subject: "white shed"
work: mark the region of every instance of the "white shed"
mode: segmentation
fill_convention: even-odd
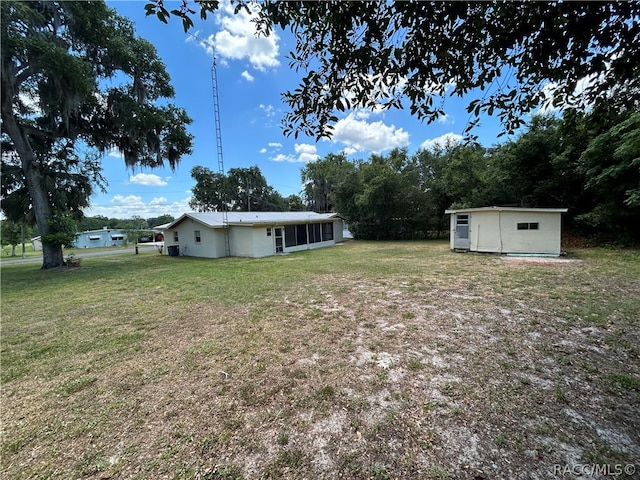
[[[204,213],[186,213],[163,228],[165,246],[169,255],[175,256],[180,255],[211,258],[218,258],[228,256],[251,257],[263,257],[271,255],[332,246],[343,240],[343,219],[335,213],[321,214],[310,212],[228,212],[226,220],[222,212],[208,212]]]
[[[467,251],[512,254],[533,254],[560,255],[561,249],[561,214],[567,212],[567,208],[527,208],[505,207],[483,207],[479,208],[451,209],[444,212],[450,215],[450,249],[456,251]]]

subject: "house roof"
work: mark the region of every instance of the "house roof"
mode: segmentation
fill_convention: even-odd
[[[110,228],[106,228],[98,229],[82,231],[83,232],[77,232],[76,235],[88,234],[109,233],[124,233],[126,229],[116,228]]]
[[[566,208],[533,208],[511,207],[487,206],[488,207],[467,208],[453,209],[449,209],[445,210],[445,214],[463,213],[472,212],[498,211],[521,212],[529,212],[552,213],[565,213],[569,210]]]
[[[227,225],[245,225],[249,226],[260,225],[294,224],[307,223],[316,223],[325,222],[334,218],[340,218],[339,214],[333,213],[322,214],[306,211],[300,212],[227,212]],[[172,228],[188,218],[211,228],[223,228],[225,225],[223,212],[190,212],[182,215],[173,222],[163,227],[166,230]]]
[[[150,229],[155,231],[158,230],[166,230],[167,228],[171,223],[170,221],[169,223],[165,223],[160,225],[156,225]]]

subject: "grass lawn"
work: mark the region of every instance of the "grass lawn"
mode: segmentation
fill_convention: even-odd
[[[3,265],[1,279],[2,479],[72,478],[285,479],[520,479],[577,478],[581,464],[640,467],[640,253],[636,250],[576,250],[563,259],[517,259],[486,255],[450,253],[446,242],[348,242],[337,247],[261,259],[202,259],[162,256],[152,252],[83,259],[81,267],[42,271],[35,265]]]

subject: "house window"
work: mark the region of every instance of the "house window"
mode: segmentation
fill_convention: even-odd
[[[296,246],[297,245],[296,238],[296,226],[294,225],[286,225],[285,228],[285,246],[288,247]]]
[[[309,224],[309,243],[312,243],[321,242],[321,228],[320,224],[315,223],[317,224]]]
[[[291,247],[333,240],[333,222],[329,223],[324,223],[288,225],[284,226],[285,240],[285,247]]]
[[[195,238],[195,242],[196,244],[200,244],[201,242],[201,234],[200,230],[195,230],[194,233]]]
[[[333,240],[333,224],[332,222],[330,223],[323,223],[322,226],[322,235],[323,241],[332,240]]]
[[[537,222],[523,222],[521,223],[517,223],[517,230],[538,230],[539,228],[539,223]]]
[[[89,236],[88,239],[92,241],[99,240],[102,238],[99,236]]]
[[[112,235],[111,236],[111,240],[115,240],[113,241],[120,240],[124,240],[124,235],[122,234],[114,234]]]
[[[178,231],[174,231],[173,233],[174,234],[173,236],[174,238],[174,242],[178,242],[179,240]]]
[[[303,245],[307,244],[307,225],[303,224],[300,224],[296,225],[296,244],[299,245]]]
[[[270,227],[266,229],[267,236],[271,236],[272,235],[272,231],[271,227]]]

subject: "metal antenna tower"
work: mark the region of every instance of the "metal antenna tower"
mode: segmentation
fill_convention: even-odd
[[[214,52],[211,70],[213,95],[214,117],[217,151],[218,170],[224,180],[225,176],[223,157],[221,126],[219,99],[219,93],[217,73],[216,57]],[[224,225],[225,249],[226,256],[230,256],[229,226],[228,223],[228,207],[224,198],[225,190],[223,185],[223,191],[221,192],[223,225]]]

